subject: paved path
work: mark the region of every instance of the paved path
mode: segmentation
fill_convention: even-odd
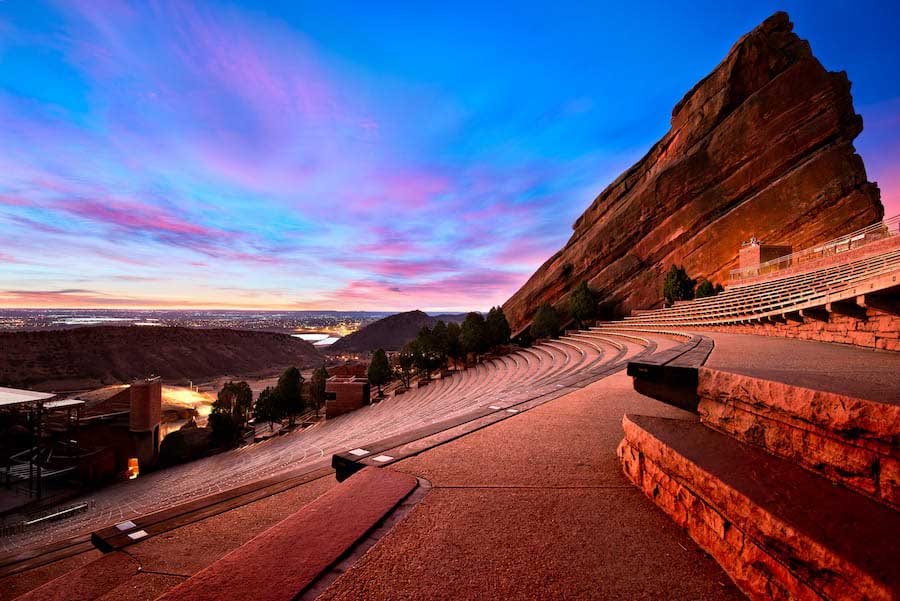
[[[347,599],[744,599],[725,574],[687,536],[623,477],[614,449],[622,438],[621,419],[625,411],[690,419],[689,414],[634,393],[631,380],[621,372],[534,409],[398,463],[391,468],[429,479],[434,487],[430,494],[365,556],[319,598],[324,600]]]

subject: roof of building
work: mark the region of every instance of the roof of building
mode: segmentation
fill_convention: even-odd
[[[44,403],[44,408],[47,410],[68,409],[85,405],[85,401],[78,399],[63,399],[59,400],[55,400]]]
[[[28,390],[0,387],[0,407],[10,407],[43,401],[54,398],[56,395],[52,393],[44,393]]]

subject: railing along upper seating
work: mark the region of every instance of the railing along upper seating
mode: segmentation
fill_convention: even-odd
[[[755,265],[731,270],[730,275],[730,281],[733,285],[744,279],[767,275],[789,268],[800,266],[823,258],[858,249],[880,240],[894,236],[900,235],[900,215],[896,215],[877,223],[819,245]]]

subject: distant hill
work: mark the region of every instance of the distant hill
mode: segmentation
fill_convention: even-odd
[[[250,374],[270,371],[292,365],[301,367],[319,364],[323,358],[310,343],[284,334],[223,329],[200,329],[173,327],[102,326],[48,331],[0,332],[0,385],[32,387],[48,390],[85,388],[128,381],[153,374],[168,380],[195,380],[231,374]]]
[[[342,338],[328,347],[329,351],[339,351],[360,353],[373,351],[379,348],[386,350],[399,350],[405,343],[414,339],[422,327],[433,327],[439,320],[460,322],[465,318],[465,314],[459,315],[449,315],[431,316],[418,310],[393,315],[371,323],[354,333]]]

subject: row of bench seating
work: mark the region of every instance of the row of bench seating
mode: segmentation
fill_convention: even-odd
[[[892,289],[900,285],[900,235],[891,248],[880,253],[841,264],[746,285],[729,287],[717,296],[677,303],[673,306],[649,311],[639,311],[620,322],[598,323],[599,328],[619,328],[626,326],[680,327],[729,325],[765,318],[777,318],[796,311],[823,306],[829,303],[855,299],[859,295]]]
[[[146,475],[134,481],[118,484],[93,494],[94,509],[78,517],[31,532],[27,536],[4,538],[0,543],[0,551],[11,551],[23,545],[46,544],[78,532],[98,529],[113,523],[263,479],[305,468],[314,469],[328,465],[333,454],[347,451],[368,442],[398,436],[493,407],[501,412],[518,403],[558,389],[603,368],[646,351],[656,345],[638,335],[592,333],[588,332],[541,343],[435,380],[426,385],[289,435],[276,437],[231,451]]]

